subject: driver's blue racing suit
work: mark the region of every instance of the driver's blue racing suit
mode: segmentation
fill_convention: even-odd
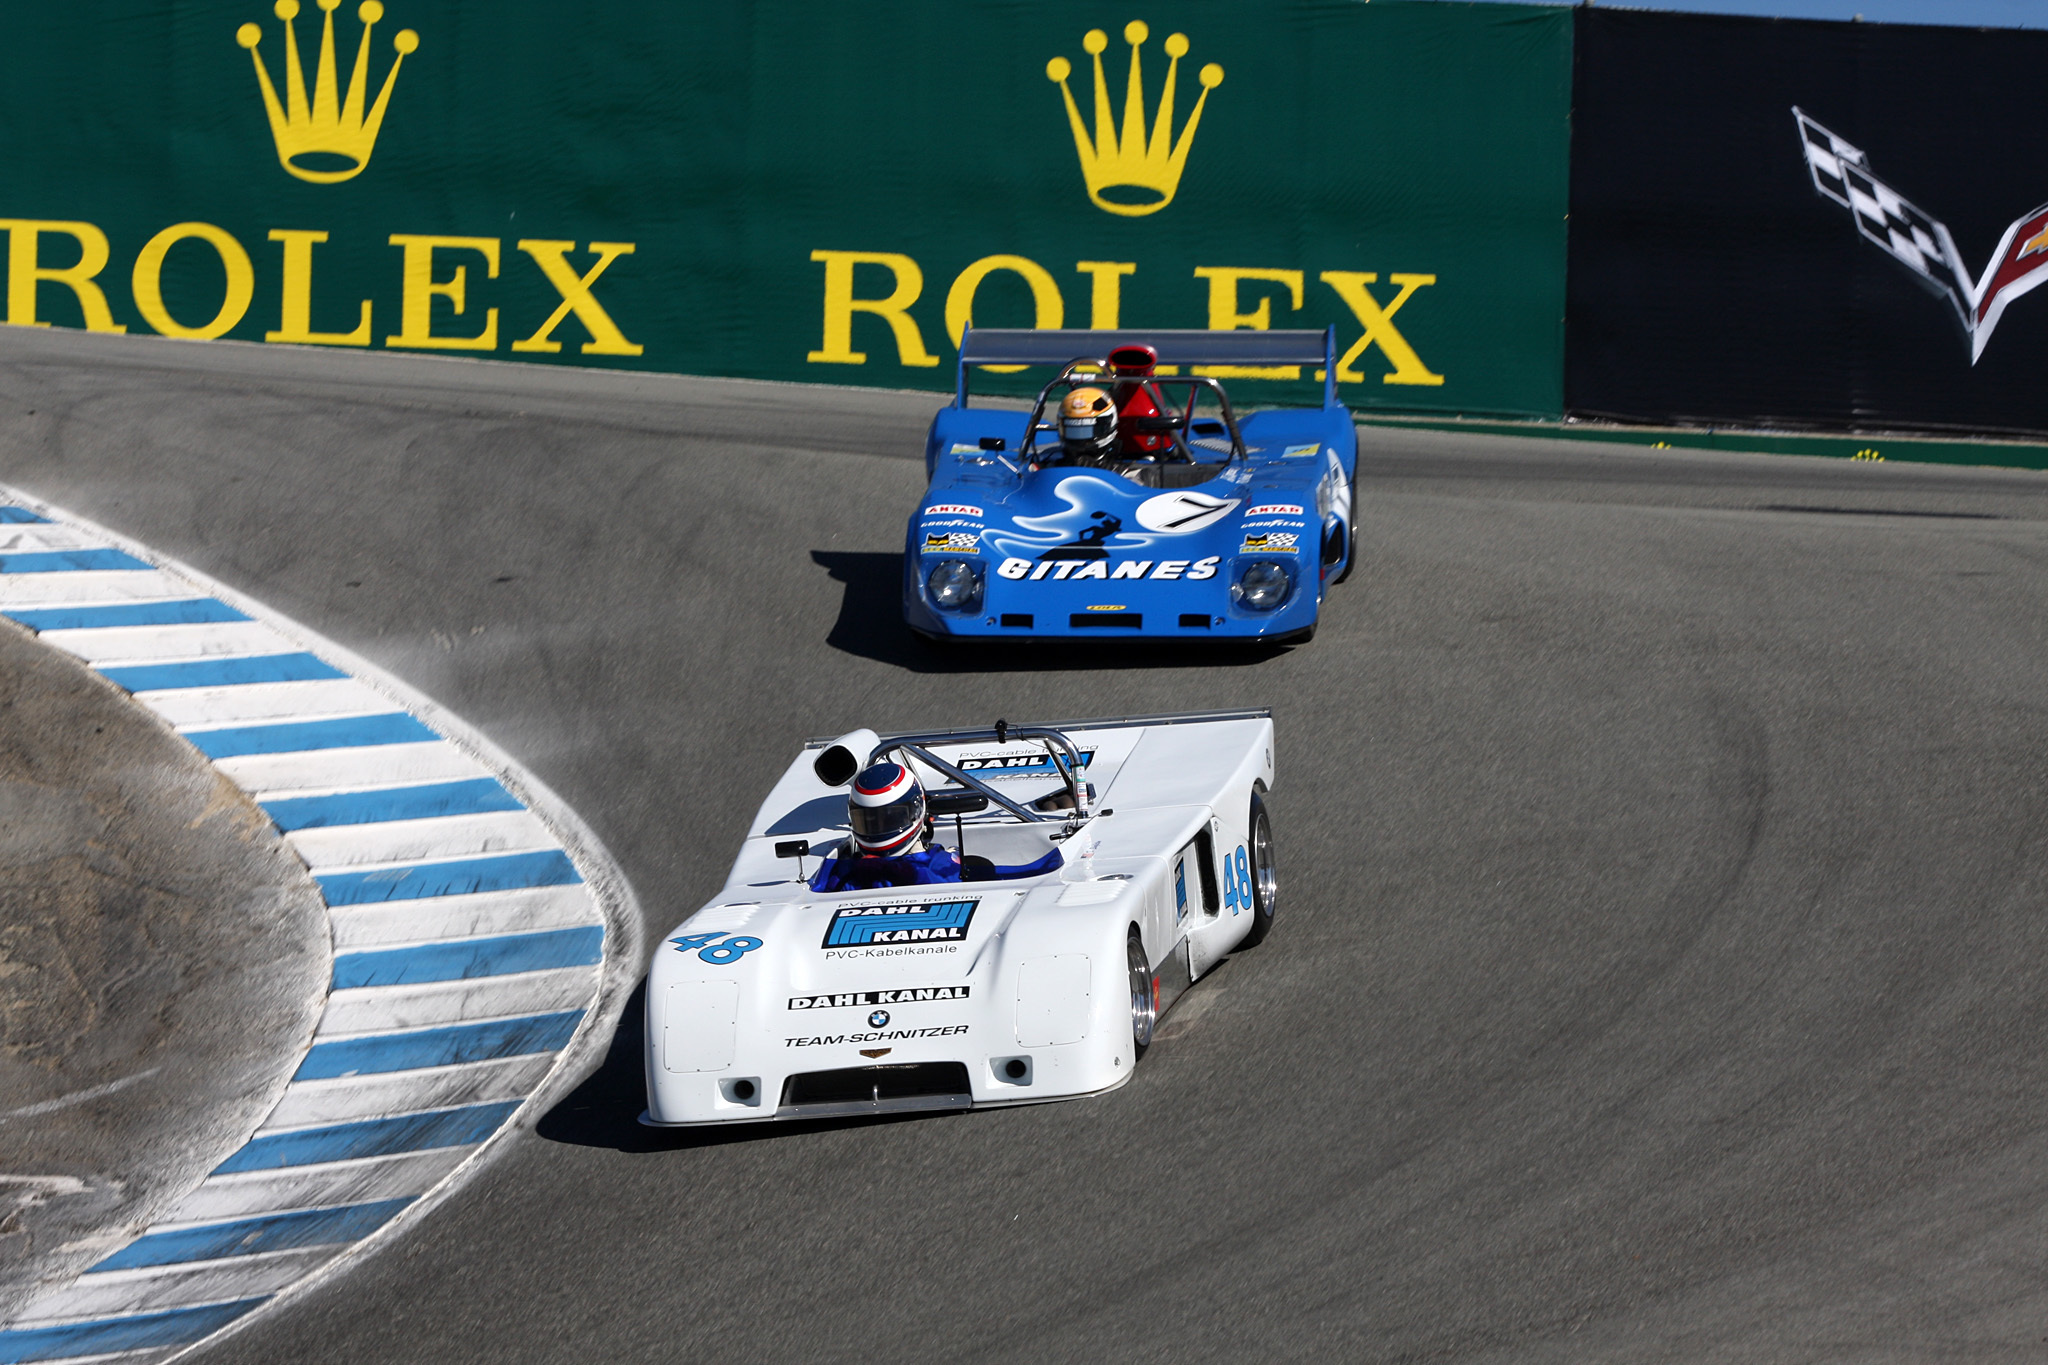
[[[809,883],[812,890],[823,893],[977,881],[1029,878],[1056,870],[1064,864],[1058,848],[1031,863],[1014,866],[997,866],[977,860],[966,867],[953,852],[938,845],[897,857],[862,856],[850,858],[837,856],[826,859]]]

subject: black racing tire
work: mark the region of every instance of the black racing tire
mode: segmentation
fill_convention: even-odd
[[[1256,946],[1265,940],[1273,925],[1277,896],[1277,876],[1273,854],[1271,822],[1260,794],[1255,789],[1250,800],[1247,846],[1251,865],[1249,869],[1253,904],[1253,924],[1239,946],[1240,950]]]
[[[1157,1021],[1157,999],[1153,986],[1153,978],[1138,930],[1134,926],[1127,940],[1127,963],[1135,1062],[1143,1057],[1154,1039]]]

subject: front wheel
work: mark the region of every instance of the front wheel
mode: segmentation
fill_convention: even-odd
[[[1260,794],[1254,790],[1250,801],[1248,850],[1250,855],[1250,880],[1253,905],[1252,926],[1239,946],[1245,948],[1256,946],[1266,938],[1273,924],[1277,895],[1277,878],[1272,845],[1271,822]]]
[[[1357,565],[1358,537],[1356,522],[1356,508],[1354,503],[1351,514],[1345,521],[1347,541],[1344,567],[1342,571],[1332,582],[1343,583],[1351,576]]]
[[[1153,1039],[1157,1016],[1157,1000],[1151,971],[1138,932],[1134,929],[1127,941],[1127,958],[1134,1054],[1134,1061],[1144,1055]]]

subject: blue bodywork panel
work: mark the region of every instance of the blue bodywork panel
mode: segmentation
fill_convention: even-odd
[[[1314,629],[1324,591],[1347,572],[1356,549],[1352,501],[1358,447],[1351,415],[1328,391],[1323,407],[1261,411],[1235,418],[1242,451],[1235,455],[1224,420],[1193,420],[1185,443],[1195,461],[1133,471],[1032,462],[1025,454],[1029,412],[966,406],[964,372],[961,399],[936,413],[926,445],[929,488],[906,528],[904,615],[911,628],[930,637],[957,639],[1301,639]],[[1233,591],[1247,565],[1279,565],[1290,581],[1285,598],[1271,609],[1256,610]],[[978,599],[950,610],[937,605],[929,586],[932,572],[949,561],[967,564],[979,584]]]

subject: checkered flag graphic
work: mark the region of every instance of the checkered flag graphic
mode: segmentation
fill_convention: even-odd
[[[1866,153],[1827,129],[1795,106],[1806,163],[1818,193],[1850,209],[1860,235],[1883,249],[1917,275],[1926,286],[1949,300],[1966,332],[1975,332],[1977,292],[1948,229],[1871,173]]]

